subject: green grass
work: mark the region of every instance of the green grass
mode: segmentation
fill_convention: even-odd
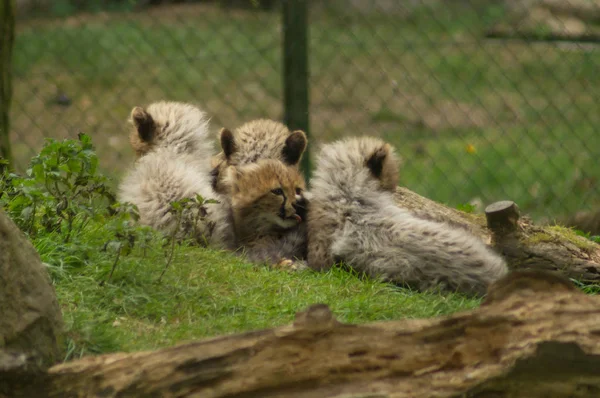
[[[469,210],[468,201],[479,196],[485,203],[508,198],[516,201],[522,210],[535,216],[556,216],[598,203],[600,172],[595,160],[600,157],[598,98],[600,52],[546,43],[482,41],[483,30],[504,17],[504,9],[488,1],[474,8],[453,1],[438,8],[417,10],[405,16],[380,14],[362,15],[343,9],[331,13],[318,8],[310,16],[311,146],[349,135],[376,134],[394,144],[404,160],[400,183],[430,198]],[[281,27],[278,13],[234,12],[203,4],[177,6],[148,12],[74,15],[64,19],[34,20],[20,23],[16,41],[14,74],[13,137],[18,169],[24,169],[31,155],[41,148],[43,137],[73,137],[81,130],[92,136],[100,158],[100,168],[118,178],[132,160],[125,121],[132,107],[161,99],[198,102],[211,114],[214,133],[223,125],[231,128],[256,117],[283,117],[280,49]],[[99,353],[155,349],[188,340],[288,324],[296,313],[315,303],[327,303],[340,321],[356,323],[442,315],[476,307],[480,301],[453,294],[419,293],[355,275],[337,268],[325,273],[305,272],[294,274],[248,263],[226,252],[181,246],[161,282],[156,282],[167,260],[162,248],[155,240],[145,255],[138,245],[130,255],[121,258],[112,280],[105,284],[116,254],[100,250],[108,237],[104,226],[91,223],[66,246],[59,236],[38,237],[34,243],[51,272],[67,326],[66,359]],[[70,107],[57,106],[55,97],[63,92],[73,101]],[[583,287],[588,293],[599,293],[596,287]]]
[[[370,321],[433,316],[475,306],[479,301],[455,294],[418,293],[334,267],[329,273],[307,271],[294,273],[273,270],[264,265],[249,264],[232,253],[175,243],[174,236],[163,236],[150,228],[137,225],[139,214],[134,207],[124,203],[115,203],[115,195],[108,187],[106,177],[97,172],[98,159],[89,136],[82,134],[75,140],[49,140],[39,154],[31,159],[28,173],[20,175],[6,171],[0,175],[0,206],[30,238],[42,259],[48,266],[66,322],[66,360],[87,355],[118,351],[146,350],[172,345],[186,340],[271,327],[291,322],[295,313],[317,303],[327,303],[342,321],[356,323]],[[178,218],[184,210],[205,202],[202,197],[171,203],[173,216]]]
[[[194,339],[259,329],[292,323],[296,312],[316,303],[327,303],[340,321],[353,323],[435,316],[476,307],[480,301],[456,294],[420,293],[371,279],[365,279],[339,268],[323,273],[308,271],[293,273],[250,264],[230,253],[196,247],[182,246],[177,249],[173,262],[159,283],[158,278],[166,263],[165,254],[156,240],[145,255],[139,247],[121,260],[111,280],[101,286],[112,266],[115,254],[98,250],[106,236],[102,226],[92,224],[72,242],[70,254],[57,236],[41,237],[34,242],[43,260],[50,264],[50,270],[67,327],[66,360],[86,355],[111,352],[155,349]]]
[[[329,10],[317,7],[310,15],[311,139],[312,145],[350,135],[367,134],[380,135],[394,144],[405,159],[400,183],[427,197],[456,206],[478,197],[486,204],[503,199],[512,199],[535,218],[555,217],[599,204],[600,170],[594,162],[600,155],[597,127],[600,123],[598,91],[590,88],[600,86],[600,53],[571,45],[483,40],[484,30],[505,17],[504,9],[491,1],[468,6],[459,2],[417,9],[407,15],[357,14],[346,8]],[[65,137],[84,130],[94,138],[104,169],[118,178],[132,159],[125,122],[131,107],[164,98],[201,103],[211,115],[214,134],[223,126],[233,127],[256,117],[282,118],[281,29],[279,13],[228,11],[212,5],[190,4],[145,12],[77,15],[64,19],[27,21],[20,25],[15,48],[15,104],[13,108],[13,140],[20,169],[45,136]],[[74,103],[68,108],[54,104],[58,93],[66,93]],[[468,145],[475,147],[475,153],[465,152]]]

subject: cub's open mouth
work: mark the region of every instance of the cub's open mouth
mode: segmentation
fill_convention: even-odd
[[[297,223],[301,223],[303,221],[301,216],[297,214],[294,214],[292,215],[284,218],[287,219],[292,219],[296,221]]]

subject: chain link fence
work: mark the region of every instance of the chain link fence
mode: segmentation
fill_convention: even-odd
[[[600,0],[454,0],[314,0],[309,2],[309,57],[310,138],[313,153],[319,144],[346,136],[364,134],[378,135],[392,143],[404,159],[400,184],[428,197],[454,206],[479,205],[509,198],[536,218],[553,218],[600,205],[600,21]],[[281,1],[138,1],[16,0],[19,6],[14,58],[14,89],[11,136],[17,169],[24,170],[29,158],[40,149],[45,137],[74,137],[82,130],[93,136],[104,170],[118,178],[133,159],[128,143],[126,119],[132,107],[164,99],[198,103],[211,115],[214,134],[223,126],[232,128],[259,116],[283,121],[282,36]]]

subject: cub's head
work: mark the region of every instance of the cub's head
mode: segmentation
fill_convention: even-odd
[[[238,166],[228,167],[224,182],[229,188],[236,229],[246,229],[246,235],[258,234],[271,231],[278,231],[291,228],[304,221],[303,215],[304,205],[303,193],[305,189],[304,179],[296,167],[289,166],[278,160],[263,159],[254,163]]]
[[[317,164],[313,183],[321,189],[327,190],[327,186],[346,186],[350,188],[379,189],[394,192],[398,183],[399,165],[399,160],[394,151],[393,147],[379,138],[364,136],[344,139],[323,146],[317,158]]]
[[[201,156],[209,156],[212,152],[212,147],[208,138],[208,120],[206,114],[198,108],[190,104],[175,102],[167,102],[161,101],[150,105],[146,108],[134,107],[131,112],[130,121],[133,127],[130,133],[130,142],[138,158],[159,147],[169,147],[180,153],[197,154]]]
[[[223,152],[215,156],[212,161],[214,178],[213,182],[214,188],[218,191],[222,190],[220,184],[222,178],[221,174],[227,166],[237,166],[256,162],[261,159],[276,159],[289,166],[294,166],[298,165],[307,146],[307,138],[304,132],[297,130],[291,132],[284,124],[271,120],[259,119],[246,123],[233,131],[223,128],[219,133],[219,141]]]

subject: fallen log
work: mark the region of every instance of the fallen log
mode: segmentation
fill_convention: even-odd
[[[305,312],[298,313],[292,325],[266,330],[216,338],[155,351],[90,357],[52,367],[47,373],[36,377],[0,381],[14,396],[41,397],[234,397],[382,397],[588,397],[600,394],[600,297],[584,295],[567,280],[554,274],[538,271],[514,272],[492,286],[481,308],[436,319],[411,320],[355,325],[339,323],[324,304],[313,305]]]
[[[441,222],[446,222],[471,232],[498,250],[506,259],[511,270],[536,269],[560,272],[567,277],[586,283],[600,283],[600,245],[586,238],[579,236],[571,229],[559,226],[536,226],[528,217],[521,217],[517,205],[510,201],[497,202],[487,207],[485,215],[465,213],[425,198],[405,188],[399,187],[395,195],[396,203],[420,216]]]

